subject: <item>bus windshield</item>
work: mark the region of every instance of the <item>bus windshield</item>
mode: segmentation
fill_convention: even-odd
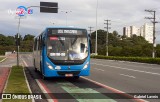
[[[86,30],[85,31],[83,30],[74,30],[68,29],[70,30],[66,29],[65,30],[63,29],[50,29],[49,34],[48,32],[47,47],[47,54],[50,59],[55,60],[81,60],[85,59],[88,55],[88,42]]]

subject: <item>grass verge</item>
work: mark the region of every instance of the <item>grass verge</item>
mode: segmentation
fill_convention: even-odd
[[[110,56],[96,55],[97,56],[93,55],[95,56],[91,56],[91,58],[99,59],[103,59],[114,60],[124,61],[137,62],[143,63],[156,64],[160,64],[160,58],[156,58],[142,57],[122,57],[114,56]]]
[[[18,66],[13,66],[11,70],[11,71],[8,81],[7,86],[5,90],[5,93],[21,94],[25,94],[26,92],[26,94],[30,93],[26,83],[24,74],[23,69],[23,67],[22,66],[16,67]],[[3,100],[3,102],[32,102],[32,100],[24,99],[18,100],[20,99],[13,99],[9,100]]]

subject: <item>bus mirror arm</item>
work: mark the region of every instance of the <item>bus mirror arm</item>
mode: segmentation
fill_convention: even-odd
[[[43,46],[45,46],[45,40],[43,40],[42,43]]]
[[[91,39],[89,39],[89,43],[90,49],[90,53],[92,53],[92,48]]]

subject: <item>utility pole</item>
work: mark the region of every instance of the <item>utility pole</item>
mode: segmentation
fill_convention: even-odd
[[[156,27],[155,29],[155,24],[159,22],[156,22],[156,11],[154,10],[145,10],[145,11],[150,13],[153,14],[153,17],[145,17],[145,19],[149,19],[152,20],[153,26],[153,45],[152,54],[152,58],[155,58],[155,51],[156,53],[155,49],[156,45],[155,40],[156,39],[155,35],[155,31]]]
[[[108,56],[108,33],[109,29],[110,29],[112,28],[108,26],[112,24],[108,22],[112,21],[110,20],[103,20],[107,22],[103,24],[106,24],[106,27],[103,27],[107,29],[106,40],[106,56]]]
[[[93,31],[92,28],[94,27],[89,26],[91,27],[87,27],[89,28],[90,36],[91,38],[91,32]]]
[[[97,29],[98,17],[98,0],[97,0],[96,11],[96,32],[95,45],[95,54],[98,55],[97,50],[97,42],[98,44],[97,39],[98,33]]]

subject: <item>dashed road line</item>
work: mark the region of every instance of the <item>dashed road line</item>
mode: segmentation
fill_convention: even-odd
[[[101,71],[105,71],[103,69],[95,68],[94,69]]]
[[[107,67],[112,67],[113,68],[126,70],[138,72],[143,73],[149,74],[156,75],[160,76],[160,73],[157,73],[145,71],[132,69],[125,68],[123,67],[124,68],[120,67],[114,66],[99,64],[95,63],[91,63],[93,64]]]
[[[152,68],[152,66],[149,66],[149,67],[139,66],[139,68],[144,68],[145,69],[146,68],[146,69],[160,69],[160,68]],[[146,65],[156,65],[156,64],[148,64],[148,63],[138,63],[138,64],[146,64]],[[126,63],[125,66],[135,67],[135,65],[127,65]],[[137,62],[128,62],[128,63],[137,63]],[[100,61],[96,61],[97,62],[99,63]],[[119,62],[122,62],[122,61],[119,61]],[[107,60],[108,62],[109,60]],[[124,60],[123,62],[125,62]],[[95,61],[94,62],[95,62]]]
[[[136,78],[136,77],[128,75],[122,74],[119,75],[131,78]]]

